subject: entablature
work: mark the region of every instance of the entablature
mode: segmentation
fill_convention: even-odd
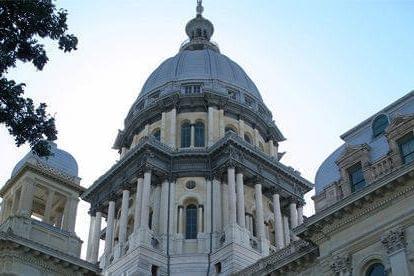
[[[173,177],[199,176],[210,178],[214,175],[218,177],[222,176],[230,165],[244,172],[248,183],[261,182],[265,195],[277,191],[283,197],[293,199],[303,206],[304,202],[303,195],[312,189],[313,184],[303,178],[296,172],[283,165],[274,158],[268,156],[233,133],[229,132],[221,139],[211,147],[205,148],[173,149],[150,136],[143,139],[106,173],[102,176],[82,195],[82,199],[91,202],[94,208],[107,202],[110,195],[120,195],[122,186],[132,190],[137,177],[147,170],[151,170],[156,183],[161,183],[163,179]]]

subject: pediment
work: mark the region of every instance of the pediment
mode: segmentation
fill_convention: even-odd
[[[364,144],[353,145],[347,144],[346,145],[345,149],[341,156],[340,156],[336,162],[339,167],[341,167],[341,164],[348,163],[347,160],[353,159],[351,160],[360,159],[361,159],[362,156],[367,154],[370,150],[370,148],[368,144],[364,143]]]
[[[414,114],[407,114],[405,115],[398,115],[393,118],[389,126],[387,127],[386,132],[387,136],[395,136],[392,134],[398,133],[405,130],[407,128],[411,128],[414,124]]]

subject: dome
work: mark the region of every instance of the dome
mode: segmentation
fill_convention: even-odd
[[[200,50],[182,50],[177,55],[166,60],[153,72],[143,86],[140,96],[145,96],[158,89],[165,84],[173,82],[198,81],[220,81],[224,83],[244,90],[251,96],[257,99],[262,100],[261,96],[256,86],[242,68],[228,57],[212,49],[207,48]]]
[[[78,165],[75,159],[72,155],[65,151],[58,148],[56,144],[50,141],[52,155],[48,157],[40,157],[32,153],[31,151],[24,156],[16,165],[13,170],[11,177],[15,176],[23,166],[27,163],[35,163],[39,162],[47,166],[60,171],[70,176],[78,177]]]

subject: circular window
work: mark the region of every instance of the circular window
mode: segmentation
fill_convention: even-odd
[[[186,188],[192,190],[190,189],[194,189],[196,185],[196,182],[191,180],[192,181],[187,181],[185,185]]]

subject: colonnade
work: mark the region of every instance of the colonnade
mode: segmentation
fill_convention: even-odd
[[[267,239],[266,235],[265,226],[263,204],[262,184],[257,182],[254,186],[255,192],[255,205],[256,215],[254,220],[255,224],[253,227],[253,218],[245,213],[244,177],[242,172],[235,173],[235,168],[230,166],[227,170],[228,193],[227,196],[228,201],[229,219],[229,224],[238,224],[241,228],[245,228],[249,230],[255,227],[256,231],[256,236],[260,242]],[[280,195],[275,192],[272,196],[275,237],[275,242],[274,246],[279,249],[289,245],[291,239],[297,240],[297,237],[290,235],[290,229],[292,229],[303,223],[303,206],[297,206],[297,204],[294,200],[289,203],[289,217],[282,215],[280,200]]]
[[[222,195],[223,210],[227,219],[227,224],[222,226],[214,225],[222,219],[214,219],[213,231],[225,230],[228,225],[237,225],[242,229],[250,230],[254,227],[256,231],[256,237],[262,244],[271,238],[266,231],[263,204],[262,184],[257,182],[254,186],[255,192],[255,218],[253,227],[253,218],[245,213],[245,206],[244,177],[243,173],[230,166],[227,170],[227,194]],[[289,203],[289,216],[283,215],[281,209],[280,194],[275,192],[272,196],[274,223],[274,245],[277,249],[281,249],[297,238],[291,235],[291,229],[296,227],[303,222],[303,209],[293,201]],[[171,199],[171,205],[168,209],[168,193],[175,193],[169,190],[175,189],[167,179],[161,183],[159,232],[161,236],[167,234],[168,225],[166,217],[170,216],[170,231],[179,234],[185,234],[184,206],[175,206],[175,201]],[[151,186],[151,171],[147,171],[137,179],[135,197],[133,235],[141,229],[149,229],[150,196]],[[94,263],[98,261],[99,244],[102,216],[102,212],[98,211],[91,216],[91,221],[87,251],[87,260]],[[121,249],[127,241],[128,216],[130,191],[128,186],[122,189],[122,197],[120,208],[118,243]],[[109,201],[107,207],[107,224],[105,238],[105,255],[111,254],[114,249],[116,200],[113,196]],[[197,233],[209,232],[212,222],[208,220],[210,212],[214,212],[215,216],[221,216],[217,203],[213,206],[208,205],[205,211],[204,206],[197,202]],[[207,180],[207,204],[211,203],[208,198],[217,198],[217,193],[220,193],[220,182],[215,180]],[[176,229],[171,228],[176,214]],[[170,214],[167,213],[170,208]],[[212,189],[208,188],[213,185]],[[210,226],[204,225],[206,223]]]

